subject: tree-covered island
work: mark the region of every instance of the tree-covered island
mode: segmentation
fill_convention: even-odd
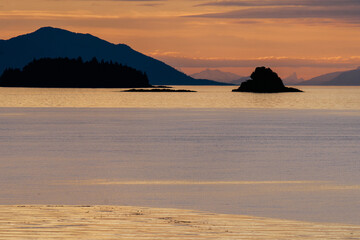
[[[76,59],[62,58],[49,58],[35,59],[24,67],[23,69],[6,69],[0,78],[0,87],[28,87],[51,88],[138,88],[151,87],[148,78],[146,74],[133,68],[116,63],[102,61],[98,61],[95,57],[90,61],[83,61],[80,57]]]

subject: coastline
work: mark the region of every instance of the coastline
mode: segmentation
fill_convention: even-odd
[[[157,208],[126,206],[103,206],[99,205],[89,206],[54,205],[0,205],[0,239],[132,239],[254,239],[360,239],[360,226],[356,225],[321,223],[317,223],[266,218],[241,215],[219,214],[190,210],[185,210],[166,208]]]

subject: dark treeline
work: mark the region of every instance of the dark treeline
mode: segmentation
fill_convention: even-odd
[[[5,87],[46,87],[50,88],[54,87],[63,88],[126,88],[149,87],[151,86],[145,73],[143,73],[133,68],[116,63],[100,61],[100,63],[95,57],[90,61],[84,61],[80,58],[76,59],[62,58],[44,58],[42,59],[34,60],[24,67],[22,70],[18,69],[6,69],[0,79],[0,86]]]

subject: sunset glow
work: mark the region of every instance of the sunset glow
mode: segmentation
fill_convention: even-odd
[[[272,67],[283,77],[295,72],[301,77],[307,79],[324,73],[357,68],[360,64],[360,34],[358,30],[360,17],[360,2],[356,0],[255,0],[251,1],[241,0],[223,1],[205,0],[68,0],[5,0],[0,3],[0,39],[8,39],[24,33],[32,32],[43,26],[50,26],[62,28],[72,31],[92,34],[113,43],[124,43],[136,50],[161,60],[186,73],[190,74],[206,68],[214,68],[233,72],[244,76],[250,74],[254,67],[261,65]]]

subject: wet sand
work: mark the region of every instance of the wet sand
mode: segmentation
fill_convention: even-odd
[[[188,210],[122,206],[57,206],[33,205],[29,206],[1,205],[0,210],[0,239],[132,239],[140,240],[145,239],[237,239],[360,239],[360,226],[339,224],[327,224],[284,220],[238,215],[218,214]]]

